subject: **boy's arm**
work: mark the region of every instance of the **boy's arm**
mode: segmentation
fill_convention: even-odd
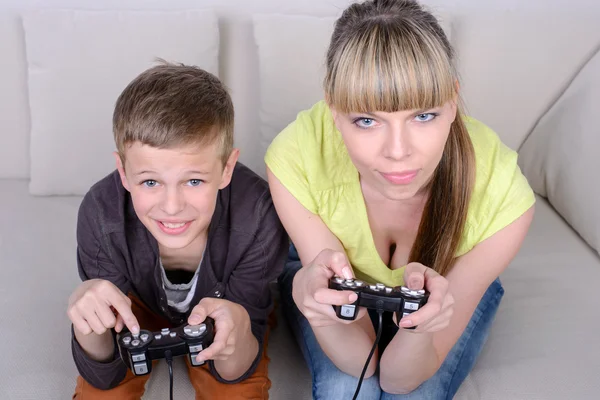
[[[93,332],[86,336],[95,336],[90,338],[85,338],[86,343],[79,343],[76,336],[74,327],[72,326],[71,333],[72,353],[75,364],[80,375],[91,385],[100,389],[107,389],[117,386],[125,377],[127,368],[120,358],[115,340],[115,334],[113,329],[108,330],[104,335],[98,335]],[[129,282],[117,269],[100,242],[100,224],[94,219],[95,202],[89,194],[83,200],[79,209],[77,228],[77,263],[79,275],[82,281],[87,281],[91,279],[101,279],[109,281],[126,294],[129,289]],[[81,345],[89,347],[90,343],[97,345],[108,346],[104,349],[95,349],[88,353]],[[99,361],[92,355],[101,353],[109,356]]]
[[[268,189],[258,204],[255,214],[255,218],[251,219],[259,227],[252,243],[231,275],[229,279],[225,293],[225,299],[241,305],[249,317],[251,334],[259,345],[238,343],[235,348],[254,347],[256,351],[251,358],[241,357],[250,360],[245,371],[239,378],[232,380],[225,380],[219,373],[219,369],[227,368],[226,361],[209,361],[210,370],[221,382],[232,383],[241,381],[252,375],[261,359],[264,339],[267,327],[267,322],[273,303],[269,287],[269,283],[276,280],[282,270],[286,259],[289,246],[289,239],[275,211]]]

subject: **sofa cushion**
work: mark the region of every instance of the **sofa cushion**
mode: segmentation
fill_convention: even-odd
[[[260,155],[263,156],[272,140],[296,115],[298,111],[309,107],[324,97],[321,85],[325,72],[325,56],[336,18],[330,17],[294,16],[275,14],[254,15],[254,35],[257,46],[259,62],[260,94],[259,114],[260,132]]]
[[[29,174],[29,109],[27,99],[26,83],[25,52],[22,45],[23,37],[18,14],[2,9],[0,13],[0,54],[2,54],[2,72],[0,76],[0,137],[2,141],[0,148],[0,178],[27,178]]]
[[[598,110],[600,110],[600,50],[598,50],[577,75],[573,81],[547,113],[543,116],[521,148],[520,153],[520,164],[534,191],[547,198],[552,205],[596,251],[600,252],[600,158],[597,154],[600,150],[600,126],[597,120]]]
[[[209,10],[156,11],[92,11],[70,10],[34,10],[25,13],[23,18],[25,31],[31,114],[31,172],[30,193],[38,195],[65,194],[84,194],[91,185],[114,169],[112,125],[112,113],[117,96],[134,77],[155,63],[156,58],[200,66],[216,74],[218,69],[219,32],[216,14]]]
[[[534,220],[520,251],[500,278],[505,292],[487,341],[474,367],[457,394],[456,399],[467,400],[595,399],[600,391],[600,382],[597,376],[600,369],[600,347],[591,345],[597,342],[599,330],[597,285],[600,280],[600,258],[558,214],[546,200],[538,196]]]

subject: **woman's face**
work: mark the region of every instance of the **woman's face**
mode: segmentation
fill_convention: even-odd
[[[344,114],[332,109],[336,126],[341,133],[350,156],[360,175],[362,185],[381,194],[390,200],[407,200],[419,193],[428,183],[441,159],[451,125],[456,116],[456,101],[450,101],[440,107],[428,110],[412,110],[389,113],[385,112],[355,113]]]

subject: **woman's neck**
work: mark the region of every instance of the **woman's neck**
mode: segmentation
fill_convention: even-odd
[[[421,190],[416,194],[410,198],[398,200],[388,198],[379,191],[366,184],[361,181],[361,187],[364,199],[368,209],[379,208],[387,212],[391,212],[395,215],[416,215],[421,216],[428,198],[428,189]]]

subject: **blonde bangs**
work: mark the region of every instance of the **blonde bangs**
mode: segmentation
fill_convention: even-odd
[[[450,60],[444,49],[443,45],[415,26],[391,27],[392,26],[371,25],[348,40],[332,61],[324,82],[326,100],[334,108],[343,113],[380,111],[385,112],[394,112],[404,110],[427,110],[443,105],[454,97],[456,93],[455,81],[456,77]]]

